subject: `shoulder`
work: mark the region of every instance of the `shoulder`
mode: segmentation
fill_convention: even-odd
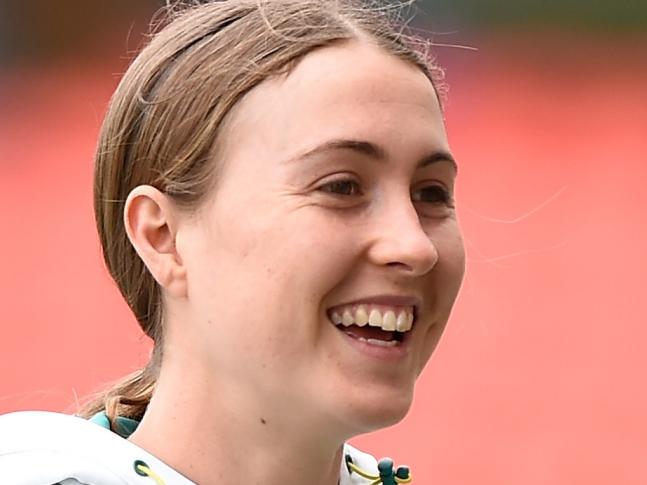
[[[4,485],[49,485],[71,479],[88,485],[151,485],[151,478],[136,472],[136,464],[143,462],[165,480],[166,485],[188,485],[192,483],[145,451],[114,433],[82,418],[63,414],[39,411],[23,411],[0,416],[0,474]]]
[[[50,437],[55,437],[66,441],[70,441],[81,436],[97,434],[96,428],[101,429],[85,420],[75,416],[52,412],[42,411],[20,411],[11,413],[0,415],[0,451],[4,451],[9,447],[15,448],[23,447],[32,442],[33,438],[46,439]],[[7,439],[10,435],[11,440]]]

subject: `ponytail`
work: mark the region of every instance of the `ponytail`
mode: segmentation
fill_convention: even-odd
[[[113,431],[118,417],[124,417],[140,421],[145,413],[154,391],[159,371],[159,364],[161,360],[161,353],[156,345],[151,359],[145,367],[136,371],[114,383],[107,391],[102,391],[81,408],[76,415],[88,419],[101,412],[105,412]]]

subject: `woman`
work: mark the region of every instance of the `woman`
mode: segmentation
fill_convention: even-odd
[[[438,69],[393,28],[384,10],[366,8],[353,1],[228,0],[186,8],[152,39],[126,72],[112,100],[101,133],[96,157],[95,212],[107,266],[146,334],[156,342],[150,364],[89,406],[83,414],[112,431],[79,418],[43,413],[21,413],[2,418],[4,466],[17,483],[248,484],[390,484],[410,482],[408,471],[374,459],[344,444],[350,437],[399,422],[410,408],[414,384],[440,338],[461,283],[465,258],[453,201],[456,165],[449,151],[438,94]],[[27,482],[17,470],[32,470]]]

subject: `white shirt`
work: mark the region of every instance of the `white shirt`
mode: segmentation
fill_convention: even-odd
[[[135,464],[143,462],[161,479],[164,485],[197,485],[146,451],[109,430],[82,418],[63,414],[39,411],[21,411],[0,416],[0,484],[5,485],[51,485],[59,483],[64,485],[158,485],[154,479],[137,473]],[[377,463],[373,457],[344,444],[344,456],[349,453],[354,463],[364,470],[377,475]],[[349,473],[344,461],[340,465],[340,485],[367,485],[370,481],[354,473]]]

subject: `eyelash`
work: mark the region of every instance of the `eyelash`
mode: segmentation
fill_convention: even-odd
[[[349,197],[357,195],[361,195],[361,189],[359,185],[356,181],[348,179],[339,179],[337,180],[329,181],[318,188],[320,191],[337,195],[344,197]],[[341,191],[337,191],[333,190],[333,187],[343,185],[345,184],[347,187],[352,185],[352,189],[356,189],[356,193],[345,193]]]
[[[416,191],[412,194],[412,200],[415,202],[422,202],[431,203],[435,204],[440,203],[453,208],[453,200],[450,193],[447,189],[440,185],[430,185],[421,188]],[[423,191],[429,191],[433,191],[434,197],[437,200],[431,201],[427,201],[421,200],[416,198],[415,194],[419,193]]]
[[[437,184],[433,184],[421,188],[413,192],[412,197],[412,201],[434,204],[442,204],[450,207],[454,207],[453,200],[449,191],[442,186]],[[355,181],[350,179],[341,179],[328,182],[318,188],[320,191],[341,197],[350,197],[362,195],[361,188],[359,184]],[[424,191],[432,191],[435,200],[431,201],[425,201],[415,195]],[[339,186],[342,186],[348,190],[344,190]]]

